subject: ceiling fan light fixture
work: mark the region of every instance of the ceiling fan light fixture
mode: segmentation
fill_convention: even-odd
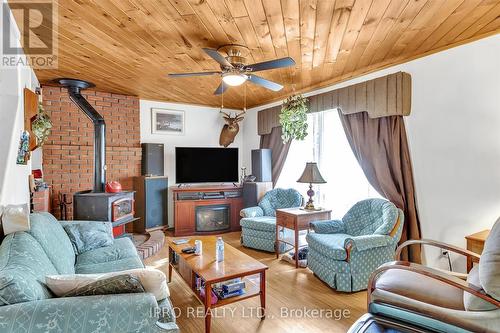
[[[227,74],[223,74],[222,79],[224,83],[230,86],[238,86],[244,83],[248,78],[248,76],[244,74],[236,73],[225,73]]]

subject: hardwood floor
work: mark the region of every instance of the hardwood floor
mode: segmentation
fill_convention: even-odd
[[[316,277],[310,270],[302,268],[296,269],[292,265],[281,260],[276,260],[273,253],[262,252],[242,247],[239,242],[240,232],[223,234],[224,240],[228,243],[269,266],[267,274],[267,316],[265,320],[258,319],[256,315],[259,302],[258,298],[250,299],[217,309],[212,318],[212,332],[221,333],[243,332],[248,333],[258,332],[263,333],[299,332],[303,333],[326,332],[346,332],[355,320],[366,312],[366,292],[361,292],[349,294],[334,291]],[[203,307],[178,275],[174,272],[172,281],[169,285],[172,303],[180,315],[177,320],[182,333],[204,332]],[[165,247],[154,256],[145,260],[146,265],[155,267],[167,273],[168,265],[167,248]],[[200,311],[202,315],[196,315],[196,311]]]

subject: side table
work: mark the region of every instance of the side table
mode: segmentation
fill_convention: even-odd
[[[482,253],[484,246],[485,241],[489,234],[490,230],[483,230],[483,231],[472,234],[465,237],[465,238],[467,242],[467,250],[474,252],[478,254],[482,254]],[[477,261],[470,257],[467,257],[467,274],[472,269],[473,265],[473,263]]]
[[[279,258],[279,246],[280,242],[294,246],[295,254],[295,265],[298,269],[299,232],[302,230],[309,230],[309,223],[313,221],[323,220],[327,220],[331,219],[331,210],[326,210],[312,211],[299,208],[289,208],[285,209],[276,209],[276,242],[275,244],[276,258]],[[282,227],[289,229],[294,230],[294,242],[279,238],[279,228]]]

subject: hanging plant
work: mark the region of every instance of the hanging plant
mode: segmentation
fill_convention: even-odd
[[[308,106],[307,99],[301,95],[293,95],[284,100],[279,117],[279,121],[282,128],[282,139],[285,144],[292,140],[303,140],[308,135],[307,130],[308,126],[307,119]]]
[[[52,123],[49,116],[45,112],[41,102],[39,102],[38,107],[38,112],[36,118],[32,123],[32,131],[35,136],[37,140],[37,146],[40,147],[45,143],[47,139],[50,134],[52,126]]]

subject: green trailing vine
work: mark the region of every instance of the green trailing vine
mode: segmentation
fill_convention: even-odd
[[[50,117],[46,114],[44,110],[41,102],[39,102],[38,107],[38,112],[36,118],[32,123],[32,131],[35,136],[37,140],[37,147],[41,147],[46,141],[51,132],[52,124]]]
[[[282,128],[282,139],[285,144],[292,140],[303,140],[307,135],[308,124],[307,121],[308,103],[307,99],[301,95],[293,95],[284,100],[279,117],[279,121]]]

